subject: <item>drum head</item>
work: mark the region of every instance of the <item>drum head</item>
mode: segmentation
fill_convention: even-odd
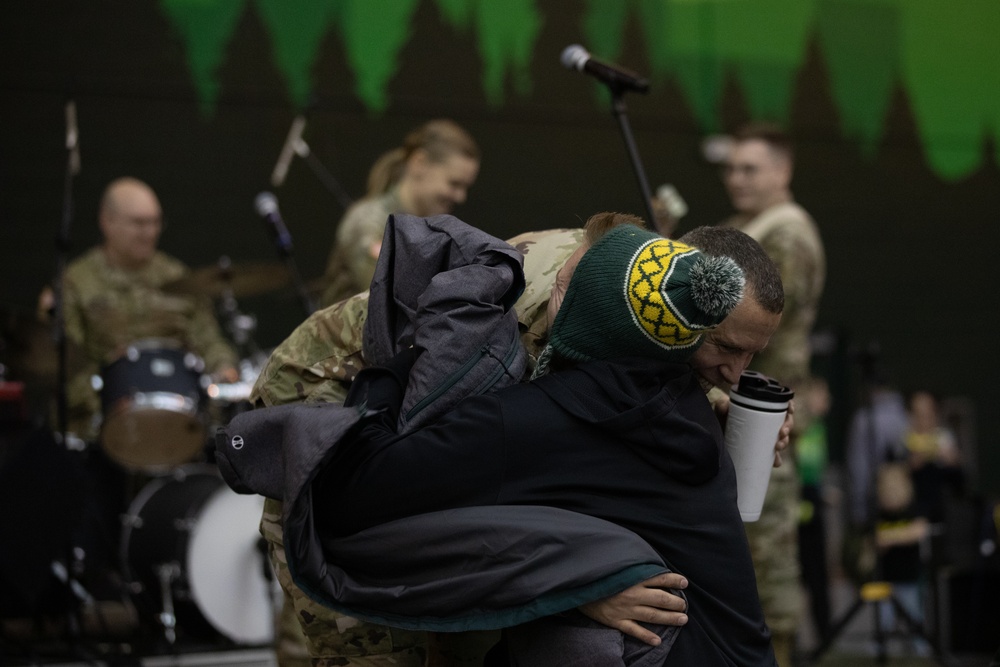
[[[123,355],[101,371],[101,395],[103,418],[101,444],[108,456],[128,469],[161,472],[198,458],[207,443],[206,424],[202,413],[203,397],[200,371],[204,364],[199,358],[170,342],[157,339],[145,339],[131,344]]]
[[[273,640],[275,611],[273,605],[280,590],[276,581],[270,574],[270,565],[259,530],[264,499],[259,496],[238,494],[224,486],[210,498],[200,513],[189,542],[187,573],[192,594],[201,612],[224,635],[239,644],[267,644]]]
[[[203,450],[207,441],[205,424],[199,416],[155,407],[146,407],[130,404],[106,420],[102,432],[102,445],[108,456],[126,468],[151,472],[161,472],[195,459]]]

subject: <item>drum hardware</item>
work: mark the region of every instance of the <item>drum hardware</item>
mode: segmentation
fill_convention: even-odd
[[[249,400],[254,384],[255,383],[242,381],[233,383],[212,383],[207,387],[206,392],[211,400],[226,403],[231,403]]]
[[[242,359],[239,363],[238,368],[240,380],[236,382],[226,383],[209,383],[206,387],[206,393],[210,399],[226,403],[230,403],[249,400],[253,388],[267,360],[269,355],[263,352],[258,352],[250,358]]]
[[[121,566],[127,585],[142,613],[155,620],[171,644],[186,635],[204,638],[221,636],[236,644],[267,644],[274,638],[272,599],[278,584],[263,573],[270,563],[260,552],[258,526],[263,505],[261,497],[236,494],[227,487],[214,467],[206,464],[188,464],[177,469],[170,475],[153,479],[139,491],[122,522]]]
[[[206,387],[206,392],[212,407],[212,416],[219,424],[229,423],[237,414],[253,409],[250,400],[254,386],[269,356],[266,352],[259,352],[240,361],[238,367],[240,380],[236,382],[224,383],[209,383]]]
[[[232,295],[228,295],[221,300],[219,305],[220,317],[223,321],[228,332],[239,350],[244,354],[248,352],[252,354],[260,352],[254,341],[253,335],[257,327],[257,317],[240,311],[236,300]]]
[[[73,642],[79,642],[84,637],[99,637],[107,640],[113,637],[127,637],[137,629],[138,623],[134,608],[126,599],[124,590],[119,591],[123,596],[119,599],[97,599],[82,581],[86,578],[85,555],[83,549],[75,546],[71,551],[69,564],[57,559],[51,562],[50,567],[53,577],[62,584],[75,603],[66,616],[67,629]]]
[[[67,431],[65,434],[54,431],[51,435],[55,443],[68,452],[75,452],[79,453],[88,451],[91,447],[91,443],[73,432]]]
[[[172,645],[176,642],[176,631],[177,619],[174,609],[172,588],[174,581],[180,577],[181,571],[180,564],[175,561],[159,565],[154,568],[160,586],[161,612],[158,616],[161,625],[164,631],[164,636],[168,643]]]
[[[83,554],[81,548],[77,547],[72,550],[74,557],[74,562],[69,567],[61,561],[57,560],[53,561],[50,565],[51,570],[56,579],[62,583],[73,595],[78,601],[84,605],[92,605],[94,601],[93,596],[86,589],[78,579],[79,571],[82,567]]]
[[[209,383],[204,386],[210,398],[228,402],[238,401],[249,397],[249,392],[241,384],[248,383],[251,387],[267,357],[261,350],[254,339],[258,321],[256,316],[241,311],[236,298],[238,293],[236,289],[225,287],[218,292],[219,298],[217,308],[220,321],[234,343],[242,359],[239,366],[240,383],[234,383],[229,392],[218,388],[218,383]],[[229,258],[223,255],[219,261],[219,266],[231,265]],[[231,399],[226,393],[231,393],[235,396]]]

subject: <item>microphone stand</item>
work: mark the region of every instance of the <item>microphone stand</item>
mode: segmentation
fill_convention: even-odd
[[[64,183],[62,218],[55,242],[56,250],[56,267],[53,285],[53,333],[57,350],[57,425],[58,433],[62,445],[67,446],[68,429],[67,368],[67,346],[65,326],[63,278],[68,261],[68,254],[71,247],[71,230],[73,219],[73,180],[80,170],[80,162],[75,102],[71,100],[66,105],[66,119],[67,131],[66,138],[67,160]]]
[[[284,260],[288,269],[294,288],[299,295],[307,317],[313,314],[316,310],[316,306],[298,269],[292,253],[292,242],[290,236],[285,236],[275,233],[273,237],[274,242],[279,254]]]
[[[646,227],[655,231],[656,215],[653,208],[651,191],[631,130],[627,116],[627,108],[623,96],[624,90],[621,85],[607,84],[612,98],[612,112],[618,123],[638,184],[646,212]]]
[[[303,139],[299,138],[294,145],[295,154],[304,159],[307,164],[318,179],[338,201],[345,211],[350,207],[353,201],[333,175],[312,152],[308,144]]]

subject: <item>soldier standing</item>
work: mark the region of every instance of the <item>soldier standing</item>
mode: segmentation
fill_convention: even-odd
[[[737,132],[723,169],[723,180],[736,213],[722,224],[738,228],[757,240],[779,268],[785,293],[785,304],[782,319],[767,348],[755,357],[750,368],[766,374],[795,389],[799,388],[809,376],[810,349],[809,336],[814,324],[825,278],[825,254],[817,226],[807,212],[794,201],[790,187],[793,170],[793,153],[790,140],[779,127],[763,123],[751,123]],[[766,620],[772,632],[777,660],[780,667],[790,666],[796,630],[802,609],[797,541],[800,493],[799,482],[793,465],[775,469],[772,474],[760,520],[746,525]],[[809,417],[801,405],[797,405],[793,439],[809,425]]]

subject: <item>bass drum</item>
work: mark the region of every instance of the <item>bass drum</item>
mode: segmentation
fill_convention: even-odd
[[[201,384],[202,360],[169,340],[145,339],[130,344],[124,355],[103,369],[101,376],[101,397],[103,416],[101,444],[108,456],[129,469],[157,473],[193,460],[203,452],[207,440],[205,420],[202,413],[204,394]]]
[[[237,494],[227,487],[214,467],[205,463],[178,467],[170,476],[154,479],[140,490],[124,519],[121,543],[122,573],[141,613],[160,622],[169,633],[175,624],[178,637],[208,638],[217,633],[239,645],[268,645],[274,638],[275,605],[280,598],[280,590],[271,572],[258,528],[263,506],[263,497]],[[173,620],[168,611],[173,607]]]

